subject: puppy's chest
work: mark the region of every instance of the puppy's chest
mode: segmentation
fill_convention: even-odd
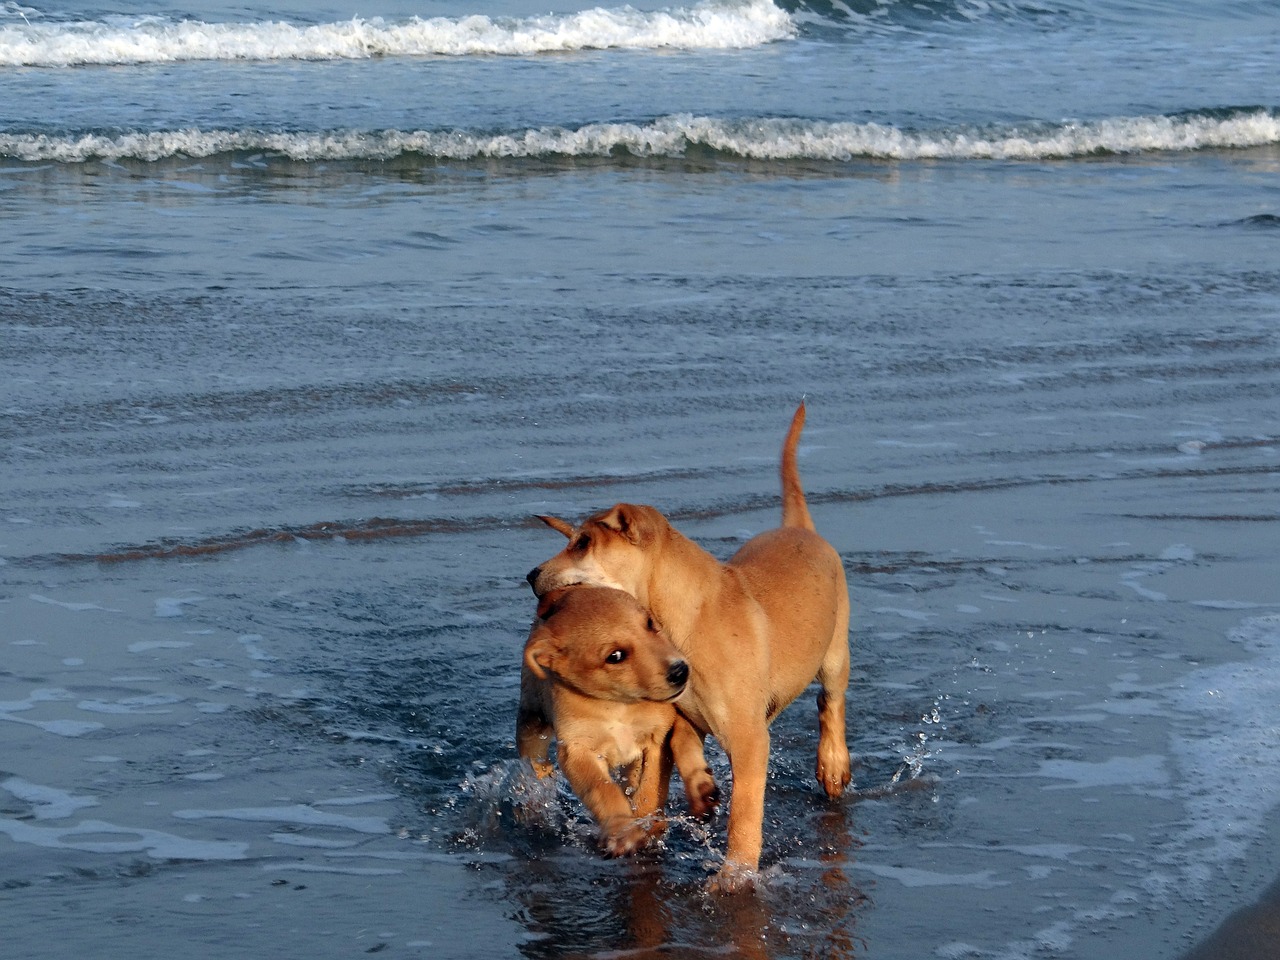
[[[653,732],[637,728],[623,721],[606,724],[599,732],[597,751],[611,768],[626,767],[641,761],[646,751],[650,751],[660,746],[657,735]]]

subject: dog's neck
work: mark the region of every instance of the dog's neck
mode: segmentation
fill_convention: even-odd
[[[686,653],[693,639],[692,635],[704,604],[715,601],[715,586],[723,575],[722,565],[708,552],[673,528],[668,528],[649,566],[648,578],[644,585],[647,596],[637,596],[638,600],[650,609],[667,630],[676,646]]]

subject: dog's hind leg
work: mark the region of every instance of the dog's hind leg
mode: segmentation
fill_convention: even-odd
[[[540,779],[550,776],[554,773],[554,768],[549,758],[550,748],[554,735],[554,728],[544,712],[535,700],[522,691],[522,697],[517,716],[516,735],[518,755],[531,763],[535,772]]]
[[[834,799],[840,796],[851,779],[851,760],[846,738],[846,699],[850,670],[850,658],[848,632],[849,613],[847,600],[838,613],[835,631],[817,677],[822,687],[818,694],[819,738],[815,776],[829,798]]]
[[[550,751],[556,731],[547,712],[547,701],[543,698],[538,680],[530,675],[526,667],[520,676],[520,707],[516,711],[516,751],[522,760],[527,760],[534,765],[534,772],[540,777],[550,777],[556,770],[550,761]]]

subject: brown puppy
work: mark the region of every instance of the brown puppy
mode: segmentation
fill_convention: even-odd
[[[713,734],[729,756],[734,781],[725,864],[711,886],[725,892],[751,884],[761,853],[764,798],[769,751],[769,723],[816,678],[822,687],[818,697],[820,733],[816,771],[818,781],[831,799],[840,796],[850,779],[850,757],[845,738],[845,700],[849,671],[849,598],[840,556],[815,530],[799,480],[795,457],[806,412],[802,403],[794,416],[783,446],[781,465],[783,526],[752,538],[725,564],[676,531],[653,507],[622,504],[588,518],[578,528],[551,516],[540,519],[570,539],[566,549],[528,574],[537,595],[575,583],[618,588],[631,594],[665,624],[678,649],[689,659],[690,684],[679,708],[703,736]]]
[[[686,690],[689,665],[647,611],[630,595],[614,589],[580,587],[549,592],[543,598],[525,647],[517,728],[518,755],[531,761],[539,776],[550,776],[549,743],[554,735],[560,767],[571,787],[600,825],[602,847],[612,856],[626,855],[665,827],[660,821],[643,822],[657,813],[666,799],[674,755],[694,815],[706,814],[717,799],[717,788],[704,758],[702,737],[679,716],[672,702]],[[627,791],[613,778],[615,769],[622,771]]]

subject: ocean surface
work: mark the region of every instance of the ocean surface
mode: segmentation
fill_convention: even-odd
[[[168,4],[0,3],[0,953],[17,958],[247,957],[860,958],[867,960],[1158,960],[1250,941],[1223,918],[1257,901],[1280,874],[1280,18],[1267,0],[731,0],[598,6],[478,0]],[[724,850],[724,816],[704,825],[676,815],[663,846],[625,862],[599,857],[582,807],[561,787],[533,782],[513,746],[520,652],[535,605],[523,574],[561,546],[532,513],[578,518],[620,500],[653,503],[718,557],[778,520],[777,451],[800,398],[810,410],[799,463],[819,528],[845,557],[852,599],[851,795],[829,804],[812,780],[817,716],[808,695],[776,721],[759,891],[724,899],[703,892]]]

